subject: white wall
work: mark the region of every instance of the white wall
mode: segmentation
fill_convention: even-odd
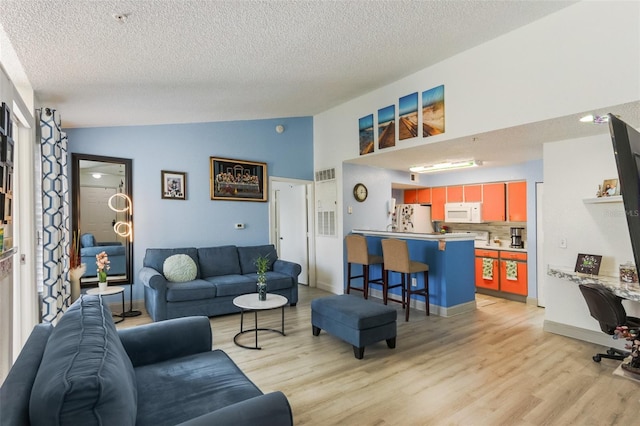
[[[633,256],[623,203],[585,204],[583,199],[595,197],[598,187],[604,180],[618,177],[610,136],[606,135],[544,144],[544,176],[545,186],[543,204],[543,228],[545,232],[544,251],[544,264],[573,270],[578,253],[598,254],[603,256],[599,275],[617,276],[619,264],[632,260]],[[599,324],[589,316],[588,310],[577,284],[546,275],[542,277],[546,301],[545,320],[594,331],[600,332]],[[627,303],[629,314],[640,312],[640,304]],[[560,238],[566,239],[567,248],[560,248]]]
[[[427,143],[442,143],[450,139],[602,108],[640,99],[640,39],[639,2],[580,2],[545,18],[365,95],[322,113],[314,117],[314,166],[316,170],[331,167],[341,170],[342,161],[358,157],[358,119],[392,103],[402,96],[445,84],[446,132],[441,135],[402,141],[401,148],[387,148],[386,152]],[[342,239],[318,241],[317,259],[326,287],[342,289]],[[345,197],[339,184],[339,201]],[[338,213],[344,208],[338,205]]]

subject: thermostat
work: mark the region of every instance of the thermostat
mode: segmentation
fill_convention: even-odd
[[[246,226],[242,223],[236,223],[235,226],[236,229],[244,229],[245,227]]]

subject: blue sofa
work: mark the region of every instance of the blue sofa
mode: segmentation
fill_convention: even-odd
[[[0,422],[3,426],[26,425],[154,425],[289,425],[293,424],[291,408],[286,397],[280,391],[264,395],[222,350],[212,350],[211,322],[205,317],[180,318],[116,331],[109,309],[98,296],[84,295],[69,308],[55,327],[45,323],[36,326],[0,389]]]
[[[108,256],[110,263],[109,275],[124,275],[126,272],[126,253],[124,245],[119,242],[106,242],[98,243],[95,239],[94,235],[90,233],[84,233],[80,239],[80,249],[81,263],[85,263],[88,267],[82,277],[93,277],[97,276],[96,255],[104,251]]]
[[[273,245],[239,247],[232,245],[214,247],[198,248],[175,248],[171,249],[153,248],[147,249],[139,275],[140,280],[144,286],[144,297],[146,310],[154,321],[194,315],[213,316],[233,313],[241,311],[232,302],[236,296],[257,292],[257,277],[255,261],[259,256],[266,256],[269,261],[267,276],[267,291],[287,297],[290,305],[295,306],[298,300],[298,277],[301,271],[300,264],[278,259],[277,253]],[[197,268],[195,279],[184,282],[172,282],[166,279],[163,268],[166,259],[176,254],[189,256],[195,263]]]

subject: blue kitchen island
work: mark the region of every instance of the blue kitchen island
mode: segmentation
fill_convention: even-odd
[[[427,263],[429,267],[429,293],[430,313],[446,317],[476,310],[475,291],[474,234],[466,233],[428,234],[391,232],[353,229],[352,233],[366,236],[370,253],[382,256],[381,240],[388,238],[402,239],[407,242],[411,260]],[[412,307],[425,310],[424,296],[413,296],[411,303]],[[381,277],[381,265],[371,265],[370,272],[372,278]],[[389,272],[389,280],[391,284],[400,282],[400,274]],[[381,286],[372,285],[370,289],[370,294],[382,296]],[[401,288],[394,288],[390,293],[394,299],[400,300],[401,296]],[[423,287],[423,274],[417,274],[418,286]]]

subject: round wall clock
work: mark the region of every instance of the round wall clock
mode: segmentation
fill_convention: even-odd
[[[357,183],[354,187],[353,192],[354,197],[358,202],[362,202],[365,201],[368,195],[368,191],[365,185],[361,183]]]

